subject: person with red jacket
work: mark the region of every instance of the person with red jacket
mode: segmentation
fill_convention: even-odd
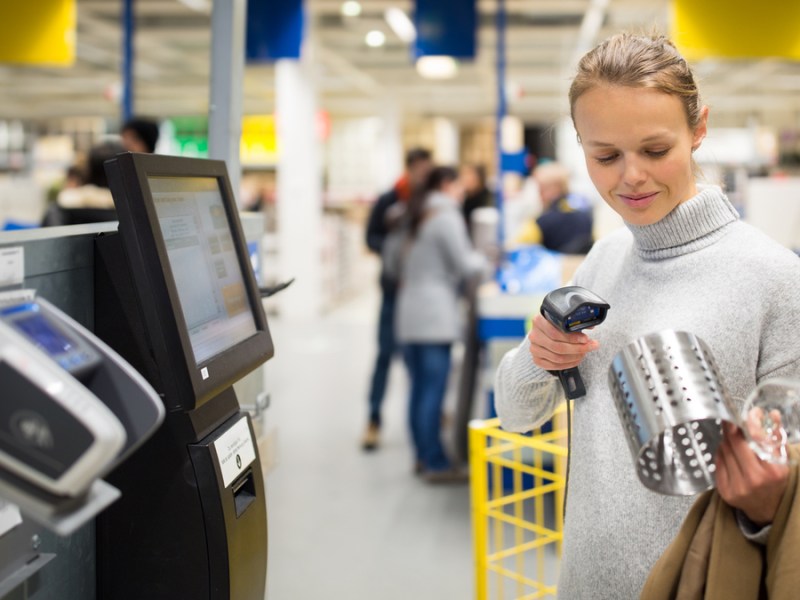
[[[362,442],[363,449],[368,451],[377,449],[381,424],[381,408],[388,380],[388,374],[392,359],[397,348],[393,328],[397,283],[390,278],[382,265],[380,280],[382,295],[379,317],[378,336],[378,351],[369,390],[369,420]],[[381,256],[384,243],[393,226],[398,220],[397,215],[402,212],[402,208],[411,196],[412,191],[423,186],[433,166],[431,153],[423,148],[414,148],[407,152],[405,162],[405,173],[391,189],[379,197],[372,208],[367,224],[366,241],[370,250]]]

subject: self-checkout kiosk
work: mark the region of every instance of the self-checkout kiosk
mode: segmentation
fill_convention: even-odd
[[[250,417],[240,409],[232,384],[273,356],[272,342],[248,255],[225,164],[220,161],[123,153],[105,164],[119,219],[119,231],[96,239],[95,294],[95,332],[138,370],[158,393],[166,410],[165,423],[154,436],[107,478],[122,494],[121,498],[99,516],[97,523],[98,599],[264,600],[267,556],[267,521],[262,470]]]

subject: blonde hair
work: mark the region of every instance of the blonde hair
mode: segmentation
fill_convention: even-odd
[[[613,85],[631,87],[651,88],[679,97],[684,107],[689,127],[693,130],[700,121],[702,108],[698,89],[692,71],[673,43],[663,35],[641,35],[625,32],[613,36],[585,54],[579,62],[577,73],[571,84],[569,95],[571,115],[574,123],[574,110],[576,101],[586,92],[599,85]]]
[[[568,169],[560,164],[555,162],[547,162],[535,168],[532,175],[535,181],[540,184],[557,183],[560,187],[563,193],[567,193],[569,189],[570,173]]]

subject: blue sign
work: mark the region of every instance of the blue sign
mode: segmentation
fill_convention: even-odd
[[[527,149],[516,153],[502,153],[501,158],[501,170],[504,172],[509,172],[518,173],[524,175],[528,173],[529,169]]]
[[[271,62],[281,59],[299,59],[305,22],[303,0],[249,0],[247,4],[246,58],[248,62]]]
[[[414,48],[414,57],[446,55],[461,59],[472,59],[476,56],[477,38],[477,9],[476,0],[417,0],[414,16],[414,22],[417,32]]]

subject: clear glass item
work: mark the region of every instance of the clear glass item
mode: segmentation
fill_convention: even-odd
[[[762,460],[778,464],[789,464],[788,445],[800,443],[800,381],[778,378],[762,381],[746,398],[742,410],[742,429],[751,447]]]

